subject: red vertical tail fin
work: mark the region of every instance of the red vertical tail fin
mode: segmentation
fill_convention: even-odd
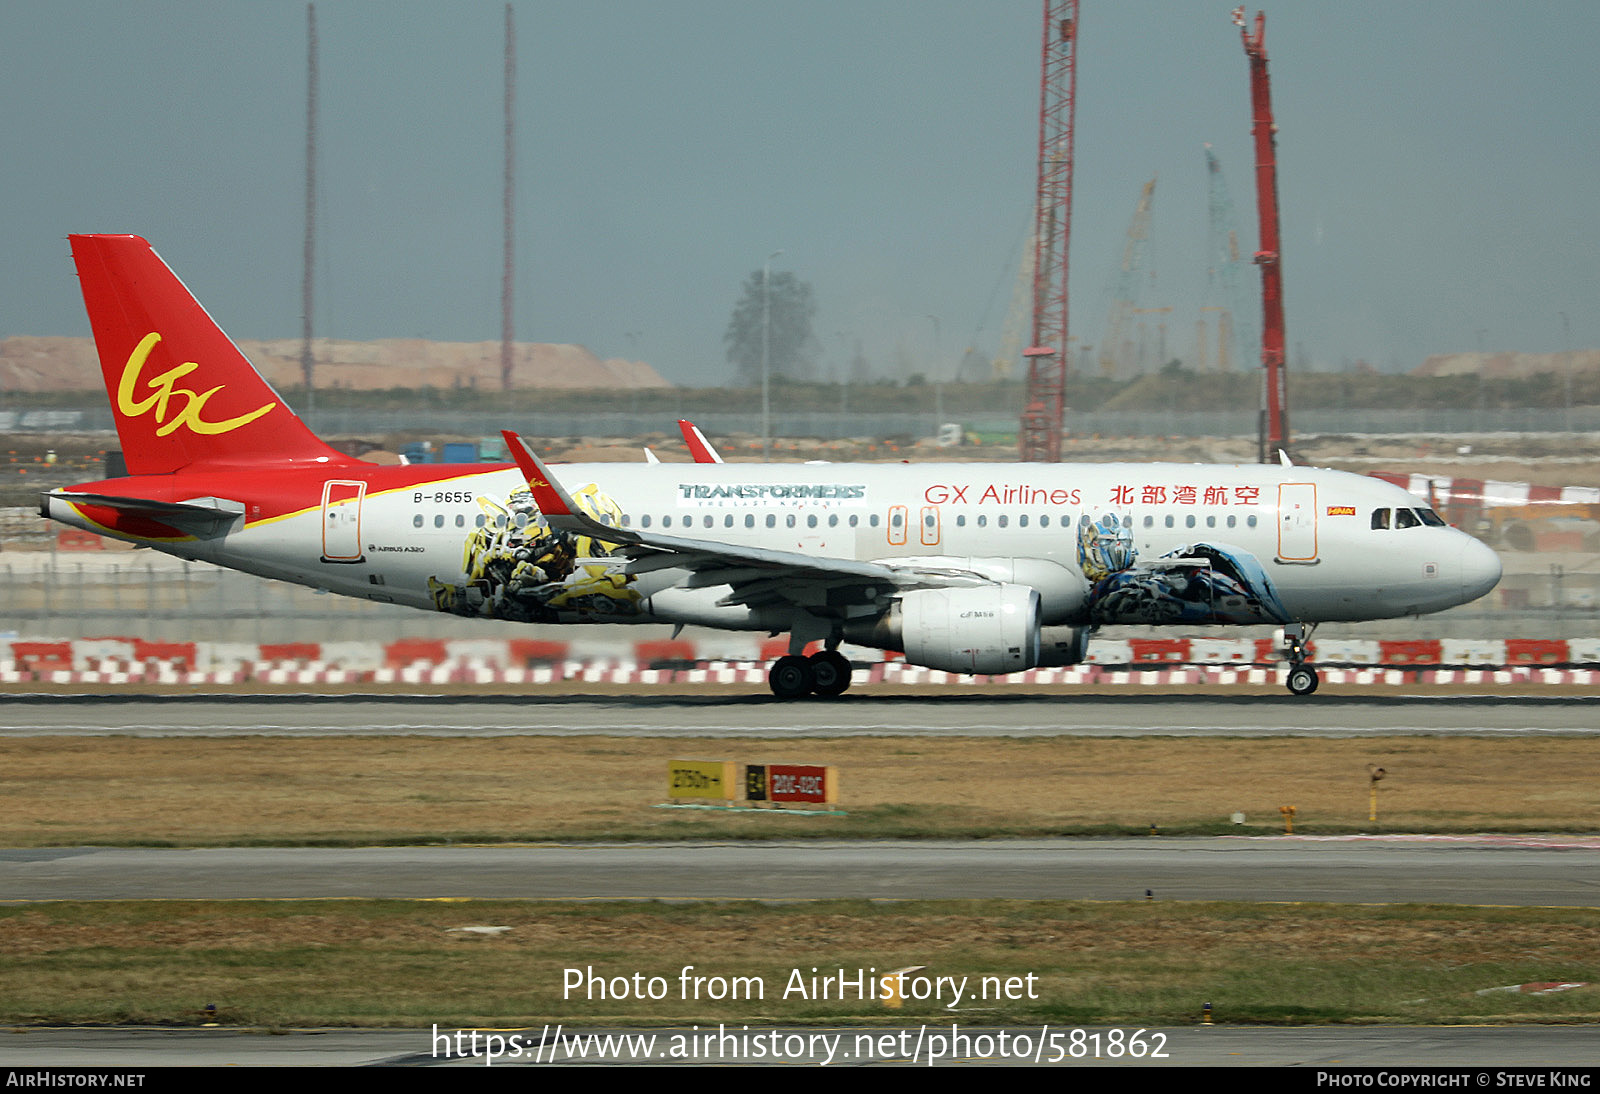
[[[265,464],[351,462],[350,458],[323,444],[289,408],[144,239],[129,235],[72,235],[70,242],[128,470],[133,476],[169,473],[188,467],[242,467]]]

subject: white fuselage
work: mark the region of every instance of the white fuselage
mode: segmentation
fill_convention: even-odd
[[[624,527],[679,537],[851,560],[934,559],[984,572],[1002,560],[1039,560],[1082,578],[1078,531],[1083,520],[1111,517],[1129,532],[1139,565],[1200,542],[1235,549],[1259,560],[1288,617],[1296,622],[1351,621],[1429,613],[1469,601],[1493,588],[1501,569],[1492,551],[1455,528],[1423,525],[1374,528],[1373,511],[1416,510],[1421,503],[1401,489],[1370,477],[1299,467],[1152,464],[1037,465],[965,464],[598,464],[559,467],[563,482],[605,500],[609,517]],[[346,474],[315,505],[214,539],[155,545],[177,554],[349,595],[425,608],[439,607],[438,587],[472,580],[471,538],[498,519],[516,520],[510,499],[527,487],[518,470],[440,467],[434,480],[396,490]],[[669,567],[638,576],[628,610],[591,598],[558,607],[562,620],[608,622],[692,622],[767,629],[772,617],[757,612],[712,610],[717,588],[685,589],[686,571]],[[1063,607],[1045,622],[1082,622]],[[249,503],[249,475],[241,475],[237,500]],[[595,550],[594,573],[607,565]]]

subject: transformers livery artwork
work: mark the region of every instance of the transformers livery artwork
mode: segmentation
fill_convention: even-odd
[[[640,613],[640,597],[631,576],[613,571],[609,563],[588,561],[610,557],[614,545],[551,529],[526,488],[513,492],[504,506],[480,497],[485,520],[466,540],[461,568],[467,582],[455,585],[429,577],[429,587],[436,609],[458,615],[524,622],[602,621]],[[620,523],[620,507],[591,483],[575,493],[574,500],[591,518],[613,527]]]
[[[1268,575],[1252,553],[1222,544],[1200,543],[1182,546],[1140,566],[1131,527],[1113,513],[1095,520],[1084,514],[1078,528],[1078,559],[1085,578],[1090,582],[1089,615],[1095,625],[1176,623],[1283,624],[1290,620]]]

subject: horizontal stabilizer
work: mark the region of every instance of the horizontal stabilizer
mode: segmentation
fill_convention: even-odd
[[[40,514],[48,518],[56,515],[51,512],[52,502],[100,507],[155,521],[201,539],[213,538],[226,532],[246,511],[243,503],[226,499],[198,498],[180,502],[163,502],[150,499],[88,493],[54,491],[41,494]]]

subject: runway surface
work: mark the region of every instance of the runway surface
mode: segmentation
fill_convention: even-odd
[[[0,900],[419,898],[750,900],[999,898],[1093,900],[1215,900],[1600,906],[1600,839],[1494,838],[1421,839],[1399,838],[1163,838],[1084,840],[684,843],[400,848],[227,848],[215,849],[73,848],[0,851]]]
[[[757,735],[795,737],[963,735],[993,737],[1070,736],[1300,736],[1345,737],[1431,734],[1600,736],[1600,696],[1385,696],[1382,700],[1337,696],[1197,696],[1192,694],[1040,697],[947,689],[934,696],[848,696],[832,701],[779,702],[764,696],[717,695],[678,697],[647,695],[506,698],[502,696],[390,696],[88,697],[14,696],[0,707],[0,736],[93,735],[174,736],[471,735],[730,737]]]

